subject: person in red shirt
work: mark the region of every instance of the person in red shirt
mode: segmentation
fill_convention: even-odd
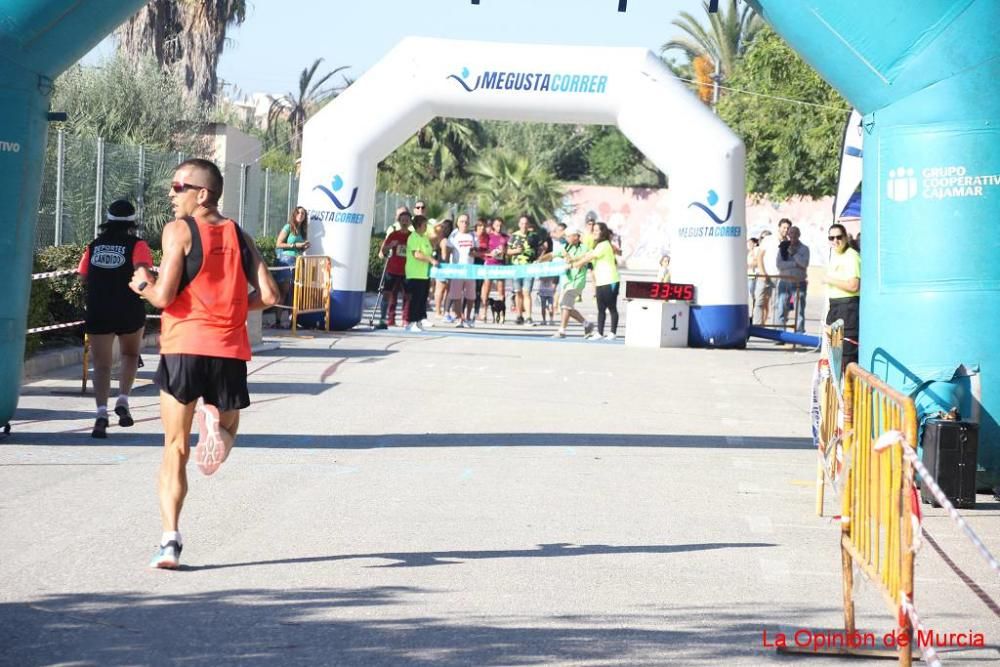
[[[135,424],[129,409],[128,396],[136,375],[144,332],[145,308],[142,300],[129,289],[128,284],[137,266],[151,267],[154,261],[148,244],[135,236],[136,214],[134,206],[126,200],[118,200],[109,205],[106,222],[101,225],[99,234],[87,247],[79,263],[78,272],[86,287],[86,303],[85,328],[94,362],[93,384],[97,411],[92,437],[106,439],[109,422],[107,409],[113,359],[113,342],[118,339],[121,357],[118,395],[114,412],[119,418],[119,426],[129,427]]]
[[[404,290],[405,278],[406,246],[410,232],[411,216],[409,210],[405,207],[400,207],[397,211],[396,221],[399,227],[387,235],[380,248],[380,256],[386,259],[386,273],[383,285],[380,318],[380,322],[376,328],[384,329],[390,326],[395,326],[397,295],[402,292],[404,296],[403,309],[404,316],[402,326],[406,327],[408,323],[405,318],[407,311],[408,296]]]
[[[233,220],[222,217],[217,205],[223,189],[223,176],[214,162],[195,158],[179,164],[173,176],[170,197],[176,219],[164,226],[162,237],[163,253],[158,280],[146,266],[136,268],[129,287],[162,310],[161,357],[155,378],[160,391],[160,410],[164,428],[164,452],[159,475],[159,495],[163,532],[160,545],[149,566],[176,570],[183,544],[179,530],[179,517],[187,490],[186,465],[190,454],[188,438],[196,412],[200,434],[194,460],[203,474],[212,475],[226,459],[234,443],[241,409],[249,406],[246,363],[251,357],[246,321],[248,310],[260,310],[278,303],[280,292],[252,239]]]

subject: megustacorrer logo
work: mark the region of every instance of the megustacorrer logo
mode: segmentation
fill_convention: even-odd
[[[599,73],[586,74],[569,72],[534,72],[514,70],[484,70],[473,80],[469,67],[463,67],[459,74],[450,74],[445,78],[455,81],[461,88],[470,93],[479,90],[514,91],[552,93],[606,94],[609,76]]]
[[[889,200],[900,202],[904,202],[917,196],[918,190],[917,178],[915,176],[915,170],[912,168],[896,167],[898,168],[889,170],[886,185],[886,195]]]
[[[341,201],[335,193],[339,192],[344,187],[344,182],[340,175],[335,175],[331,182],[331,188],[320,185],[314,186],[313,190],[318,190],[324,193],[337,208],[341,210],[349,209],[355,202],[358,192],[356,187],[352,190],[349,201],[346,204]]]
[[[707,198],[707,205],[700,202],[691,202],[687,208],[695,207],[700,209],[707,215],[717,224],[721,225],[728,221],[732,215],[733,207],[732,199],[728,204],[725,217],[721,218],[717,215],[713,209],[719,200],[718,194],[713,190],[709,190]]]

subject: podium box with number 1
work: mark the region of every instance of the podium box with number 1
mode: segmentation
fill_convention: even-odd
[[[626,314],[627,318],[625,346],[660,348],[667,347],[686,347],[688,343],[688,323],[690,302],[694,300],[694,286],[689,284],[627,281],[625,296],[628,302]]]

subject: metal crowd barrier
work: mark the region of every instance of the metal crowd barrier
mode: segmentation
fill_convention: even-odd
[[[849,636],[856,632],[853,596],[853,563],[877,585],[891,613],[897,618],[896,637],[909,637],[904,646],[898,641],[896,651],[900,665],[907,667],[911,664],[913,629],[906,609],[913,606],[913,523],[920,502],[914,481],[914,469],[902,450],[917,442],[917,415],[914,401],[853,363],[846,370],[844,388],[844,447],[846,467],[841,509],[844,616],[845,631]],[[890,432],[899,432],[903,437],[890,447],[875,448],[879,438]]]
[[[763,274],[747,273],[747,279],[755,281],[766,278],[773,279],[774,285],[765,312],[765,321],[758,324],[752,320],[756,304],[756,290],[749,290],[749,310],[752,324],[773,328],[778,328],[795,331],[796,325],[800,311],[801,297],[806,291],[804,284],[795,277],[786,275],[772,275],[768,276]],[[778,292],[777,285],[780,280],[795,283],[793,295],[793,307],[788,316],[790,321],[779,323],[774,320],[774,302],[777,298]]]
[[[841,473],[843,462],[843,414],[841,394],[842,384],[842,369],[843,321],[838,319],[833,325],[824,328],[821,357],[817,364],[813,388],[815,441],[817,449],[816,508],[817,516],[823,517],[825,485],[827,478],[835,488]]]
[[[293,335],[297,334],[297,323],[298,315],[302,314],[324,312],[325,331],[330,331],[330,293],[332,288],[331,277],[331,258],[324,256],[299,256],[296,260],[293,282],[294,289],[291,322]]]

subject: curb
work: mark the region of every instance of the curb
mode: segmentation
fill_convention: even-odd
[[[52,350],[36,355],[25,361],[22,376],[22,383],[39,379],[48,372],[70,366],[82,364],[83,356],[82,346]],[[257,345],[252,346],[252,353],[257,353],[279,349],[281,346],[280,342],[270,341],[265,341]],[[144,337],[142,351],[146,352],[149,348],[159,348],[159,334],[151,334]],[[114,364],[118,361],[119,356],[117,346],[114,350]]]
[[[57,349],[41,353],[25,360],[22,375],[22,384],[30,379],[37,379],[50,371],[73,365],[81,365],[83,360],[83,346],[76,346]],[[142,349],[159,346],[159,333],[144,335]],[[113,349],[113,364],[118,361],[120,355],[117,345]]]

